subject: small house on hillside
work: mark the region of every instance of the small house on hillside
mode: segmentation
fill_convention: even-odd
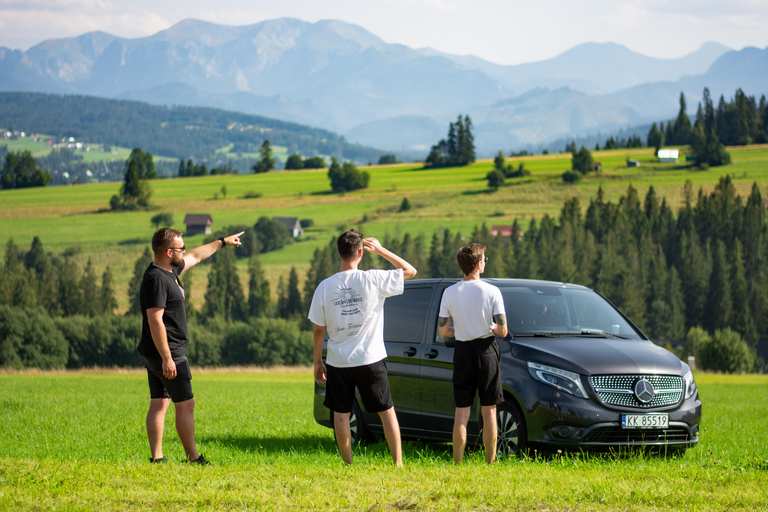
[[[657,155],[661,163],[677,163],[678,158],[679,154],[679,150],[675,149],[659,149]]]
[[[298,218],[294,217],[273,217],[273,220],[277,221],[286,226],[293,238],[303,236],[304,232],[300,222]]]
[[[492,236],[497,236],[501,235],[503,237],[508,238],[512,236],[513,232],[513,226],[493,225],[490,232]],[[518,234],[518,238],[521,239],[523,238],[523,233],[521,230]]]
[[[188,214],[185,216],[184,223],[186,226],[186,235],[205,234],[211,234],[212,218],[210,214]]]
[[[494,225],[491,228],[491,236],[498,236],[500,233],[504,237],[510,237],[512,233],[512,226]]]
[[[641,163],[637,160],[631,159],[627,159],[626,162],[627,167],[640,167]]]

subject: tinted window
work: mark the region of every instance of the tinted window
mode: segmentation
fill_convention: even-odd
[[[509,329],[512,334],[525,333],[578,332],[584,330],[599,331],[639,339],[638,334],[614,307],[597,294],[589,290],[567,288],[552,286],[520,287],[500,287],[505,304]]]
[[[432,292],[432,288],[409,288],[401,295],[386,298],[384,312],[385,317],[384,334],[385,341],[421,343]]]

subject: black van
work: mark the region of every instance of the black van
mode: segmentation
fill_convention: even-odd
[[[499,450],[506,455],[532,450],[581,449],[589,450],[640,447],[655,449],[668,448],[682,453],[697,443],[701,406],[695,381],[689,366],[665,349],[654,344],[615,307],[592,289],[577,285],[535,280],[485,279],[502,291],[510,334],[499,341],[505,402],[498,407]],[[404,294],[386,299],[384,335],[391,391],[403,438],[451,441],[455,408],[451,382],[455,339],[440,339],[437,327],[438,311],[443,291],[459,279],[427,279],[406,282]],[[362,409],[358,399],[350,419],[354,443],[383,433],[379,415]],[[333,428],[332,412],[323,406],[325,387],[315,383],[314,417],[318,423]],[[480,405],[475,401],[468,427],[468,444],[482,443]]]

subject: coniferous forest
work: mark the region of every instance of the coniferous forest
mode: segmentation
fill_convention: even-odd
[[[454,257],[458,248],[472,241],[486,245],[489,260],[484,277],[534,278],[583,284],[598,291],[622,310],[649,338],[660,345],[685,340],[722,340],[744,352],[724,371],[751,371],[762,366],[751,348],[757,341],[768,338],[768,243],[765,202],[756,183],[748,197],[739,197],[728,175],[708,194],[686,183],[684,204],[676,211],[650,187],[643,195],[631,185],[616,204],[605,200],[601,188],[583,212],[577,198],[566,200],[557,219],[547,216],[524,225],[514,223],[511,237],[492,236],[486,224],[464,234],[444,229],[428,234],[384,237],[383,244],[415,265],[421,277],[461,277]],[[36,237],[28,251],[8,240],[0,280],[0,366],[70,368],[92,365],[137,366],[135,354],[141,322],[136,300],[125,316],[117,314],[110,268],[97,277],[90,264],[78,269],[70,255],[51,256]],[[250,251],[249,283],[241,283],[234,268],[234,252],[213,259],[205,297],[186,297],[191,331],[190,361],[199,365],[258,364],[308,364],[311,360],[311,335],[304,315],[317,283],[339,270],[334,239],[315,252],[302,289],[296,270],[278,284],[277,301],[273,301],[256,250]],[[136,298],[142,274],[152,258],[148,248],[135,263],[134,277],[129,286],[129,296]],[[695,351],[690,343],[677,353],[682,357]],[[186,285],[194,279],[194,269],[182,277]],[[375,258],[364,258],[363,266],[382,263]]]

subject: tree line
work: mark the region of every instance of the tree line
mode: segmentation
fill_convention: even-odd
[[[75,263],[78,250],[69,250],[61,255],[46,252],[39,237],[35,237],[28,252],[24,251],[9,239],[0,279],[0,367],[77,368],[88,366],[140,366],[135,352],[141,335],[141,313],[138,295],[144,271],[154,259],[148,247],[135,262],[133,276],[128,285],[130,305],[125,315],[117,314],[113,275],[109,265],[100,277],[95,273],[90,258],[83,268]],[[185,288],[191,343],[188,355],[193,365],[301,365],[311,363],[311,332],[301,329],[301,323],[296,321],[299,311],[287,311],[288,290],[281,284],[278,303],[273,305],[270,288],[256,254],[249,261],[248,295],[246,299],[234,265],[234,251],[220,251],[213,261],[201,307],[191,292],[195,271],[184,272],[181,279]],[[294,268],[290,278],[297,279]]]
[[[704,88],[702,101],[698,105],[693,125],[687,113],[687,106],[685,95],[681,92],[679,102],[679,111],[676,118],[667,122],[653,123],[648,134],[648,145],[658,149],[663,145],[689,145],[696,165],[721,165],[729,162],[730,158],[725,150],[725,146],[736,146],[757,143],[768,143],[768,101],[763,94],[758,102],[754,96],[748,96],[739,88],[732,99],[727,102],[722,94],[716,108],[708,88]]]
[[[485,224],[475,228],[468,237],[445,228],[426,234],[385,235],[383,244],[415,265],[421,277],[462,277],[455,260],[456,251],[470,240],[485,244],[490,258],[484,276],[531,278],[577,283],[592,287],[616,305],[651,339],[659,344],[687,340],[679,355],[710,356],[710,368],[725,371],[752,371],[760,366],[752,346],[768,336],[768,243],[765,202],[756,183],[746,198],[737,194],[730,176],[722,177],[712,192],[695,191],[689,181],[684,188],[684,200],[677,212],[650,187],[643,198],[631,185],[616,203],[606,201],[600,188],[583,213],[578,198],[566,199],[558,217],[547,216],[523,226],[515,220],[510,236],[493,235]],[[275,302],[256,252],[250,249],[247,283],[241,283],[235,268],[236,251],[224,251],[214,255],[203,300],[186,294],[194,347],[200,335],[198,361],[207,364],[227,364],[228,335],[236,336],[239,349],[254,357],[239,359],[239,363],[263,364],[259,339],[245,336],[256,324],[276,329],[263,336],[294,326],[298,335],[283,341],[304,340],[280,352],[287,361],[310,355],[311,337],[305,315],[315,287],[340,268],[333,238],[328,244],[315,250],[303,284],[295,267],[279,281]],[[9,240],[0,280],[0,334],[0,365],[24,365],[22,353],[45,355],[47,349],[23,344],[39,335],[27,332],[10,336],[2,318],[17,318],[19,309],[52,321],[27,323],[25,329],[55,325],[62,332],[69,319],[97,329],[104,317],[116,317],[111,273],[107,267],[99,282],[90,263],[80,270],[73,262],[73,254],[53,255],[45,252],[38,238],[26,253]],[[138,316],[138,291],[143,273],[153,258],[148,248],[136,262],[128,292],[133,301],[127,316]],[[127,334],[115,334],[109,349],[101,348],[100,354],[124,354],[125,336],[132,336],[128,320],[113,320],[114,333],[125,327]],[[361,269],[386,264],[375,258],[364,258]],[[70,343],[67,366],[89,357],[79,353],[75,361]],[[194,278],[194,269],[181,277],[188,291]],[[97,364],[122,364],[119,360]],[[17,331],[23,322],[14,320]],[[221,328],[224,323],[238,328]]]

